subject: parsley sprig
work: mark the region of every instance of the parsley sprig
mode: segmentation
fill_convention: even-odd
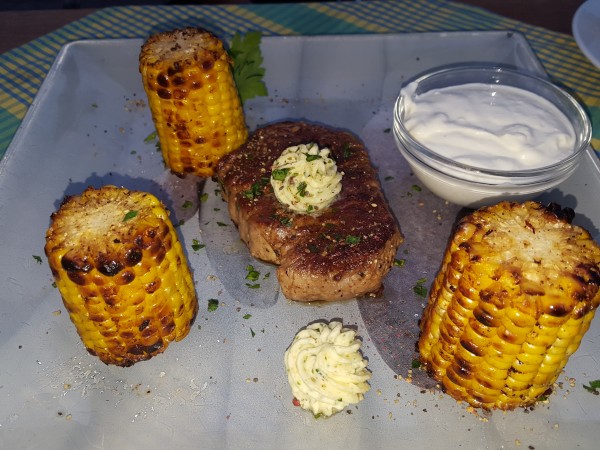
[[[261,32],[249,32],[242,36],[238,33],[235,34],[230,45],[229,53],[234,61],[233,74],[242,103],[249,99],[260,96],[268,96],[268,91],[263,80],[265,69],[261,66],[263,62],[263,57],[261,52],[260,43],[262,36]]]

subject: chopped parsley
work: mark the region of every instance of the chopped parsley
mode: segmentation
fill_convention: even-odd
[[[600,395],[600,390],[599,392],[600,386],[600,379],[596,380],[590,381],[588,385],[583,384],[583,388],[589,392],[590,392],[595,395]]]
[[[406,260],[404,259],[395,259],[393,263],[394,266],[400,267],[404,267],[406,263]]]
[[[298,195],[302,197],[306,196],[307,192],[306,193],[307,183],[304,181],[303,181],[299,183],[297,189]]]
[[[350,148],[350,144],[349,143],[345,143],[343,147],[343,151],[342,154],[344,158],[349,158],[352,154],[352,152]]]
[[[285,168],[281,169],[276,169],[272,171],[272,178],[275,180],[279,181],[283,181],[286,177],[289,172],[289,168]]]
[[[416,359],[413,359],[411,363],[411,368],[416,369],[421,367],[421,363],[420,360]]]
[[[203,194],[199,196],[199,200],[202,202],[206,202],[208,199],[208,195],[207,193],[203,193]]]
[[[256,333],[254,331],[251,327],[250,329],[251,335],[254,339]]]
[[[157,132],[155,131],[154,131],[148,135],[144,140],[144,143],[148,144],[156,140],[157,136]]]
[[[246,269],[247,270],[247,274],[245,278],[247,280],[252,281],[256,281],[258,280],[260,276],[260,272],[256,270],[255,270],[254,266],[250,265],[248,265]]]
[[[223,222],[217,221],[217,225],[221,227],[225,227],[229,225]]]
[[[208,302],[207,310],[210,312],[216,311],[219,305],[219,301],[216,299],[209,299]]]
[[[316,160],[321,158],[321,156],[317,154],[307,154],[306,157],[306,161],[309,162]]]
[[[245,314],[243,317],[243,319],[249,319],[253,316],[250,314]]]
[[[385,133],[389,133],[391,132],[391,128],[386,128],[382,131]]]
[[[193,206],[193,202],[189,200],[187,200],[183,203],[182,208],[187,209],[191,208]]]
[[[33,259],[39,264],[42,264],[42,258],[40,256],[36,255],[32,255]]]
[[[419,278],[421,279],[417,280],[416,284],[413,288],[413,292],[419,296],[423,297],[427,297],[427,291],[428,293],[427,287],[424,286],[424,283],[427,281],[426,278]]]
[[[422,190],[422,189],[419,185],[413,184],[412,186],[412,190],[419,192],[423,191]]]
[[[134,218],[138,215],[138,211],[134,210],[130,210],[132,211],[129,211],[124,215],[123,222],[126,222]]]
[[[192,246],[191,246],[194,251],[197,251],[205,247],[205,245],[200,243],[198,239],[193,239],[192,242]]]
[[[345,242],[351,245],[354,245],[359,243],[361,239],[360,236],[347,235],[345,239]]]
[[[265,177],[261,177],[261,180],[252,184],[251,189],[243,192],[243,194],[247,199],[252,200],[258,198],[262,193],[263,188],[269,183],[269,179]]]

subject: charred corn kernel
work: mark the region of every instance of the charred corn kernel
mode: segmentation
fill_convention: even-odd
[[[248,133],[242,106],[232,72],[232,60],[219,39],[208,31],[196,28],[186,28],[152,35],[142,46],[139,59],[142,78],[165,163],[173,172],[180,175],[191,173],[203,177],[212,177],[214,166],[222,156],[232,151],[245,142]]]
[[[552,386],[572,354],[577,350],[600,302],[600,248],[583,228],[570,224],[572,210],[561,210],[555,204],[545,207],[535,201],[522,204],[504,202],[475,212],[461,220],[447,247],[440,270],[434,281],[421,322],[421,333],[418,345],[422,362],[432,377],[442,384],[445,391],[457,400],[464,401],[475,407],[508,409],[532,404]]]
[[[151,194],[110,186],[105,186],[99,189],[88,188],[79,196],[67,197],[59,209],[51,217],[51,224],[46,234],[45,253],[65,306],[87,350],[105,363],[126,366],[148,359],[164,351],[170,342],[184,339],[199,309],[194,286],[184,253],[166,210],[159,200]]]

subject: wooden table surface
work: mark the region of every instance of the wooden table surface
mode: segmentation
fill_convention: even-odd
[[[582,4],[585,0],[461,0],[462,3],[479,6],[502,15],[534,25],[544,27],[551,30],[570,34],[572,18],[578,6]],[[0,53],[7,51],[92,13],[96,9],[63,9],[61,10],[6,11],[0,11]],[[247,3],[251,0],[216,0],[215,3]],[[211,3],[206,1],[201,1],[197,3]]]

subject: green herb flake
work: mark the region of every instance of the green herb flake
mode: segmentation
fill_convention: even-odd
[[[205,245],[200,243],[198,239],[194,239],[192,240],[192,244],[191,246],[194,251],[197,251],[205,247]]]
[[[144,143],[148,144],[149,143],[154,142],[157,138],[157,133],[158,132],[154,131],[151,133],[144,139]]]
[[[412,184],[412,190],[419,192],[423,191],[422,190],[422,188],[418,185],[414,184],[413,186]]]
[[[306,157],[306,161],[309,162],[319,159],[321,159],[321,156],[317,154],[307,154]]]
[[[343,149],[342,154],[344,158],[349,158],[352,154],[352,152],[350,148],[350,144],[349,143],[345,143],[343,147]]]
[[[416,359],[413,359],[411,363],[411,368],[416,369],[421,367],[421,364],[420,360]]]
[[[42,264],[42,258],[40,256],[36,255],[32,255],[33,259],[39,264]]]
[[[258,289],[260,288],[260,284],[258,283],[253,284],[251,283],[246,283],[246,286],[251,289]]]
[[[129,211],[124,215],[123,222],[126,222],[134,218],[138,215],[138,211],[134,210],[130,211]]]
[[[306,196],[307,192],[306,193],[307,183],[304,181],[302,181],[302,182],[298,184],[297,191],[298,195],[302,197]]]
[[[282,169],[276,169],[272,171],[272,178],[277,181],[283,181],[286,177],[289,172],[289,168],[284,168]]]
[[[213,312],[217,310],[219,305],[219,301],[216,299],[209,299],[208,302],[207,310],[210,312]]]
[[[421,278],[417,280],[416,284],[413,288],[413,292],[419,296],[423,297],[427,297],[427,292],[428,292],[427,288],[423,285],[426,281],[426,278]]]
[[[243,319],[249,319],[253,316],[250,314],[245,314],[243,317]]]
[[[406,263],[406,260],[404,259],[395,259],[393,263],[394,266],[400,267],[404,267]]]
[[[199,196],[200,203],[201,202],[206,202],[208,199],[208,195],[207,193],[203,193],[203,194]]]
[[[588,385],[583,384],[583,388],[589,392],[590,392],[595,395],[600,395],[600,390],[599,392],[600,386],[600,379],[596,380],[590,381]]]
[[[255,270],[254,266],[250,265],[249,264],[246,268],[247,272],[245,279],[251,281],[256,281],[258,280],[260,276],[260,272],[256,270]]]
[[[57,288],[57,286],[56,282],[53,282],[52,285],[53,288]]]
[[[254,338],[256,334],[252,328],[250,328],[250,330],[252,338]]]
[[[394,179],[394,176],[387,176],[383,179],[386,181],[389,181]]]
[[[389,133],[391,132],[391,128],[386,128],[382,131],[385,133]]]
[[[359,243],[361,239],[360,236],[358,236],[348,235],[347,237],[346,235],[345,241],[347,244],[354,245]]]
[[[217,220],[217,225],[221,227],[225,227],[229,225],[228,224],[218,221]]]
[[[254,32],[249,32],[242,36],[238,32],[234,35],[230,46],[229,53],[234,62],[233,67],[233,75],[242,103],[251,98],[268,95],[268,91],[263,79],[266,70],[262,67],[263,59],[260,44],[262,36],[261,32],[256,31]]]

